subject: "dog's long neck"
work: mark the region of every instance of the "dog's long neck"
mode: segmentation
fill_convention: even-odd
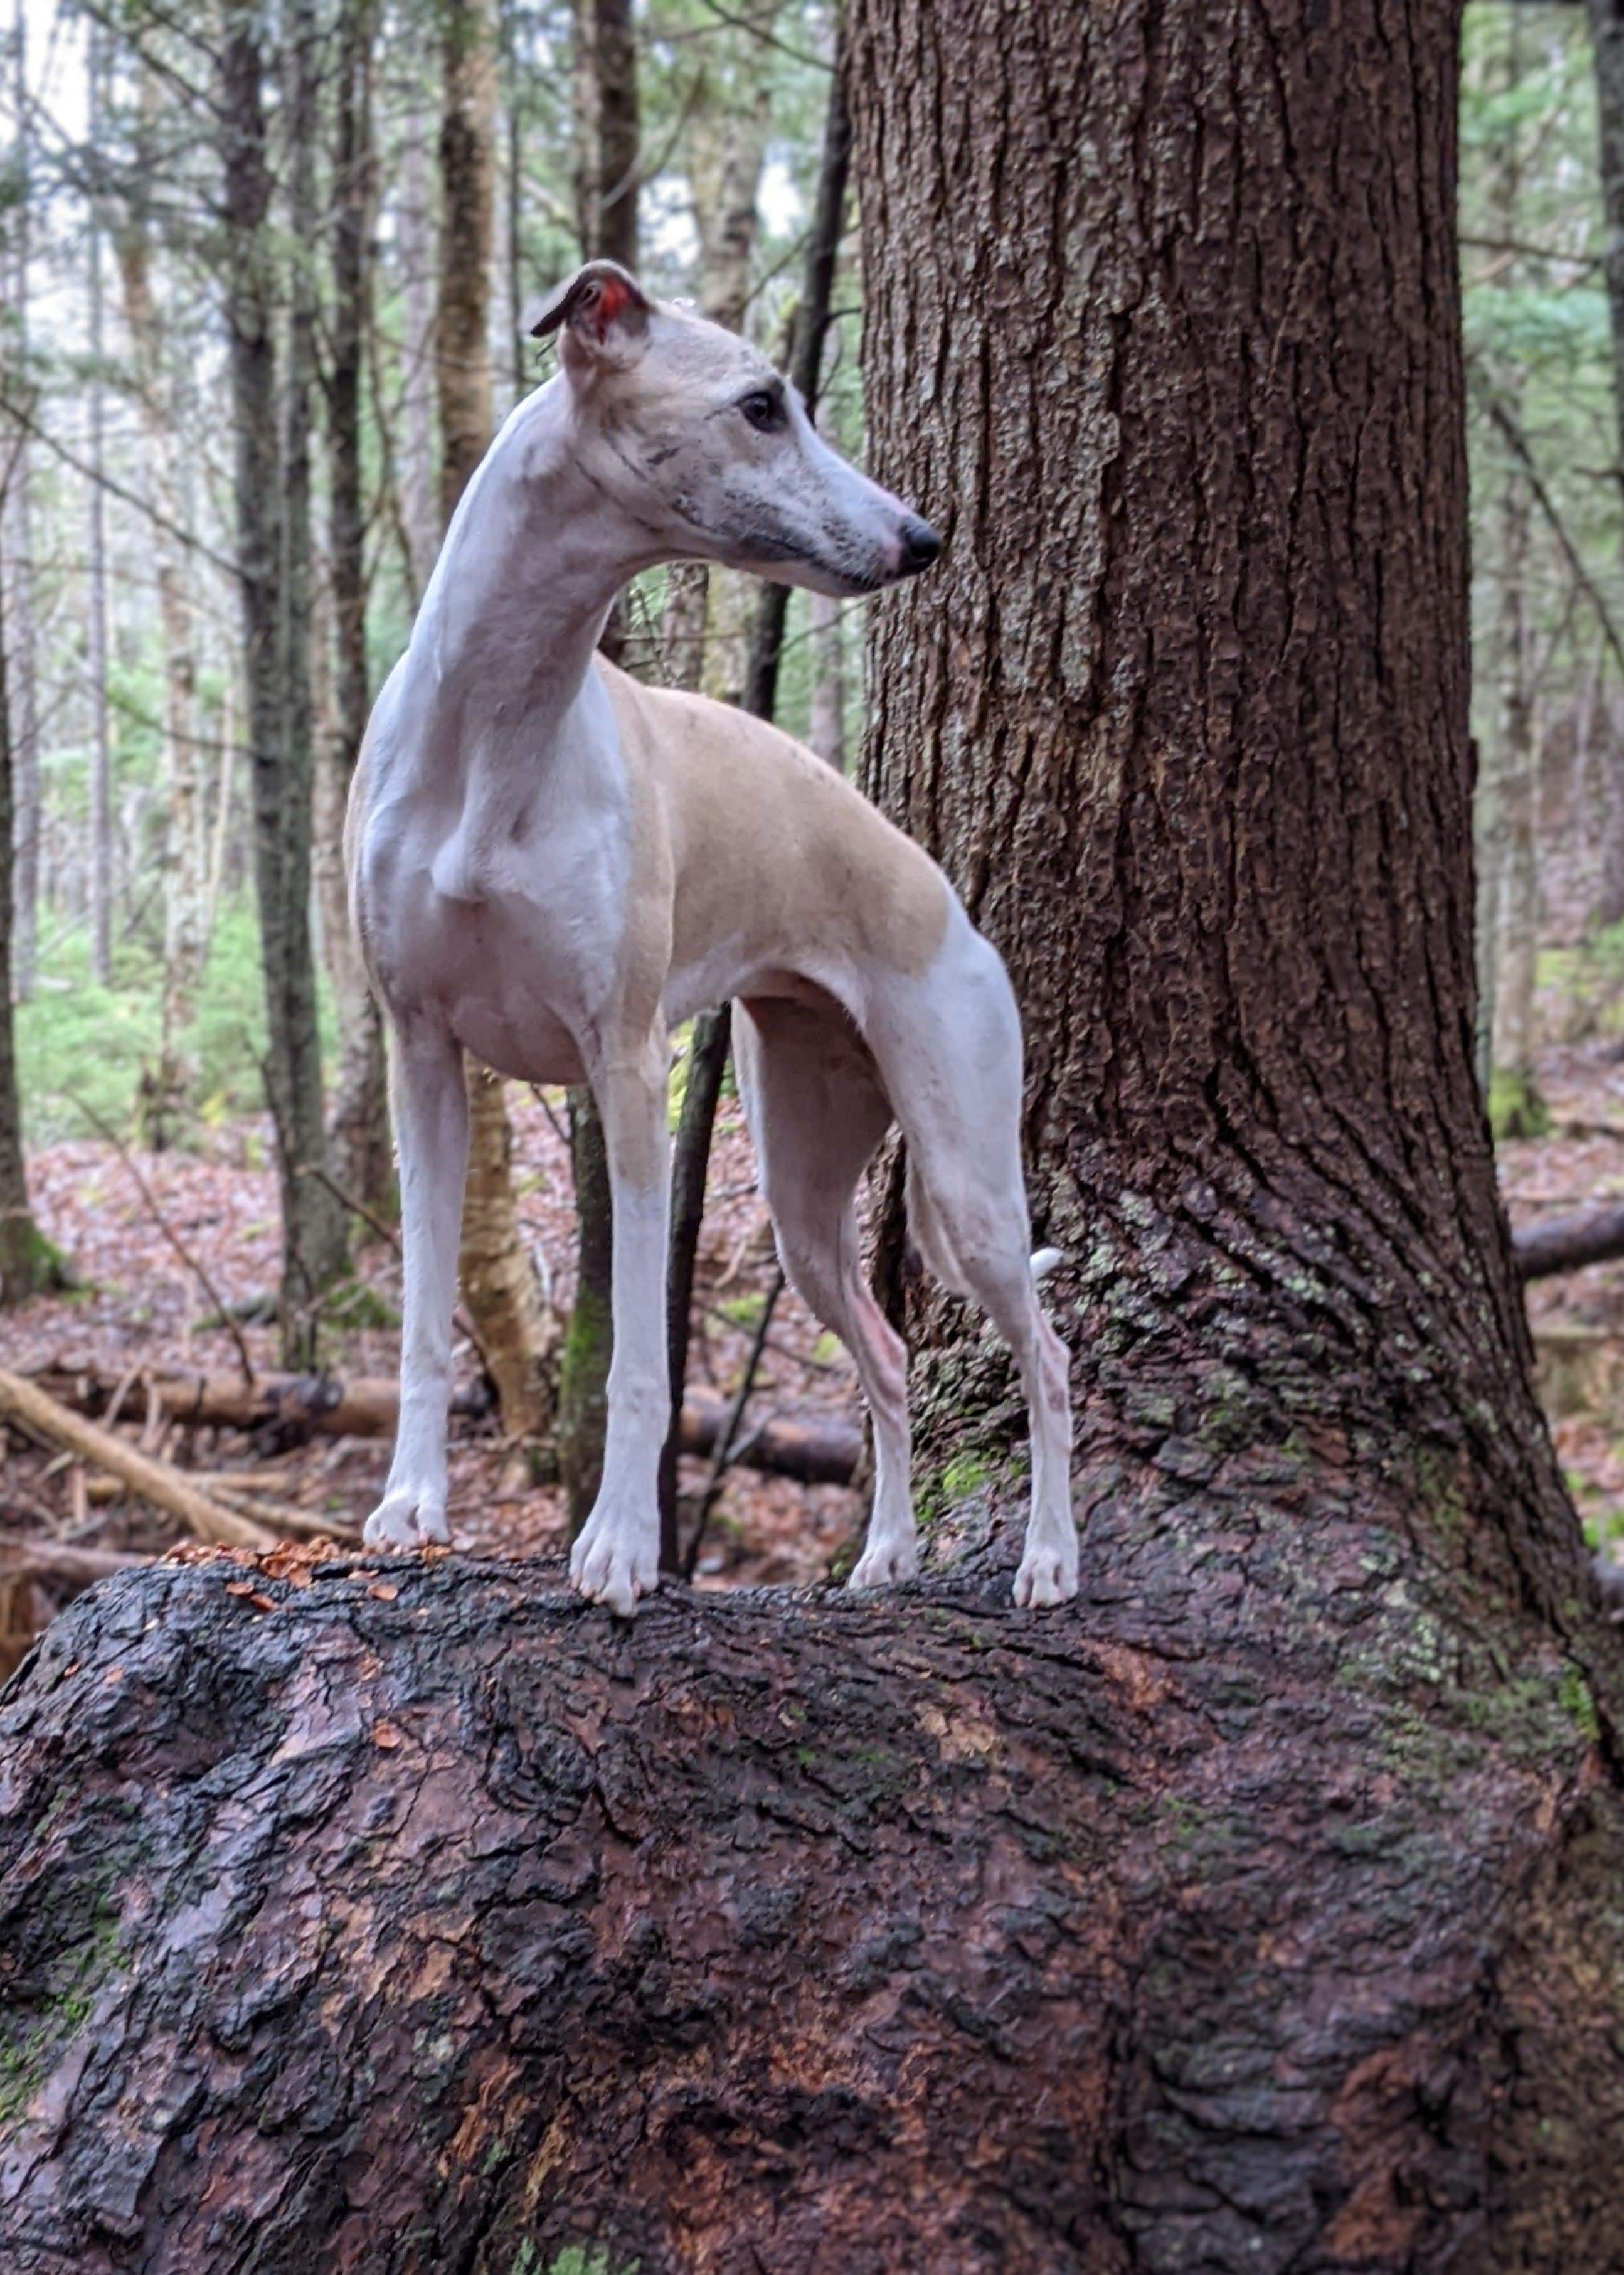
[[[572,417],[566,383],[557,379],[520,404],[504,425],[459,501],[414,624],[407,661],[413,708],[429,727],[421,743],[438,797],[461,799],[463,838],[487,842],[510,822],[519,803],[533,795],[585,688],[594,647],[617,590],[640,566],[636,533],[590,484],[573,450]]]

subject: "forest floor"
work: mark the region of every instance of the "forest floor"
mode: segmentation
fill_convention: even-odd
[[[119,1152],[97,1139],[66,1138],[34,1152],[28,1165],[37,1216],[83,1283],[72,1296],[43,1297],[0,1319],[0,1367],[133,1377],[125,1426],[151,1451],[184,1470],[251,1473],[250,1491],[357,1526],[378,1497],[389,1457],[386,1440],[320,1437],[288,1446],[271,1435],[192,1430],[144,1416],[140,1379],[178,1372],[231,1373],[237,1349],[197,1275],[183,1266]],[[1545,1400],[1561,1462],[1592,1540],[1624,1553],[1624,1261],[1534,1284],[1529,1294]],[[233,1311],[263,1298],[275,1283],[278,1247],[275,1181],[264,1126],[245,1118],[219,1122],[196,1150],[134,1157],[164,1221]],[[1514,1223],[1624,1193],[1624,1045],[1598,1039],[1552,1047],[1540,1069],[1551,1131],[1500,1148],[1501,1184]],[[736,1388],[775,1269],[770,1234],[737,1105],[726,1100],[712,1164],[693,1359],[694,1382],[729,1395]],[[712,1515],[697,1576],[710,1587],[816,1580],[852,1539],[863,1513],[857,1491],[731,1469]],[[0,1470],[0,1544],[35,1537],[110,1548],[159,1552],[172,1543],[176,1528],[57,1452],[12,1433]],[[487,1552],[551,1554],[566,1545],[566,1519],[557,1487],[534,1482],[493,1418],[454,1425],[451,1507],[458,1541]],[[846,1354],[787,1289],[779,1303],[755,1381],[748,1420],[860,1417],[855,1376]],[[567,1314],[573,1272],[573,1208],[567,1149],[555,1112],[512,1085],[517,1187],[522,1221],[555,1308]],[[399,1262],[391,1248],[375,1241],[359,1255],[371,1320],[329,1333],[324,1364],[337,1376],[393,1376],[398,1358]],[[250,1321],[242,1327],[256,1368],[276,1366],[274,1329]],[[476,1371],[466,1346],[458,1349],[458,1384],[473,1385]],[[684,1462],[684,1491],[703,1484],[709,1463]]]
[[[139,1376],[237,1372],[237,1346],[195,1274],[185,1269],[117,1149],[94,1139],[51,1143],[29,1157],[30,1190],[40,1227],[69,1259],[83,1287],[0,1315],[0,1368],[120,1377],[139,1370],[125,1406],[132,1431],[144,1415]],[[162,1217],[235,1313],[275,1289],[278,1262],[277,1199],[266,1129],[249,1120],[218,1126],[195,1151],[132,1154]],[[737,1387],[775,1271],[775,1256],[738,1107],[729,1098],[721,1108],[701,1245],[691,1380],[729,1395]],[[852,1536],[861,1514],[855,1491],[730,1468],[708,1524],[696,1576],[702,1586],[805,1581],[819,1577]],[[147,1449],[187,1470],[252,1472],[251,1491],[358,1526],[379,1496],[390,1454],[385,1439],[314,1437],[303,1445],[156,1423],[139,1432]],[[532,1480],[494,1418],[454,1423],[450,1504],[458,1542],[488,1553],[553,1553],[566,1545],[568,1529],[560,1490]],[[46,1531],[59,1541],[140,1550],[168,1546],[176,1529],[134,1500],[93,1499],[74,1463],[13,1433],[0,1473],[0,1542]],[[510,1085],[520,1221],[555,1310],[567,1316],[574,1274],[574,1212],[568,1153],[556,1110]],[[845,1352],[787,1289],[776,1304],[746,1420],[858,1414],[855,1373]],[[357,1259],[373,1321],[326,1333],[322,1363],[336,1377],[394,1376],[398,1362],[399,1262],[391,1247],[374,1240]],[[274,1326],[244,1320],[242,1330],[256,1369],[278,1365]],[[474,1385],[478,1372],[469,1349],[457,1347],[457,1387]],[[703,1487],[709,1461],[684,1462],[684,1492]]]
[[[1541,1392],[1561,1464],[1592,1543],[1624,1553],[1624,1260],[1531,1282],[1528,1289],[1528,1311],[1536,1342]],[[1542,1138],[1503,1141],[1497,1152],[1500,1185],[1514,1226],[1530,1224],[1598,1202],[1624,1197],[1624,1043],[1610,1036],[1551,1047],[1543,1055],[1538,1078],[1551,1127]]]

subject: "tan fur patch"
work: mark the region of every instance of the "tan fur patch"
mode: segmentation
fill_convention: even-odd
[[[629,762],[644,779],[633,790],[638,828],[661,806],[671,847],[672,960],[678,965],[699,960],[715,940],[739,939],[742,960],[796,970],[808,943],[846,947],[856,960],[913,977],[927,970],[943,942],[951,910],[948,889],[933,862],[842,777],[782,731],[729,706],[681,692],[646,688],[613,668],[603,668]],[[658,857],[641,846],[633,857],[637,890],[660,889]]]

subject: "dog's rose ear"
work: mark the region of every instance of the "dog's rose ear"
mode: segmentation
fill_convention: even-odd
[[[608,260],[594,260],[557,285],[532,317],[528,328],[531,336],[543,338],[564,328],[584,345],[601,350],[607,346],[615,333],[636,336],[646,328],[652,306],[635,279],[621,265]]]

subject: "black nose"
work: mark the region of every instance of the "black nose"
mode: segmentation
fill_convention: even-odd
[[[904,525],[901,536],[901,572],[905,575],[921,571],[934,562],[941,552],[942,539],[931,525],[921,518],[914,518]]]

